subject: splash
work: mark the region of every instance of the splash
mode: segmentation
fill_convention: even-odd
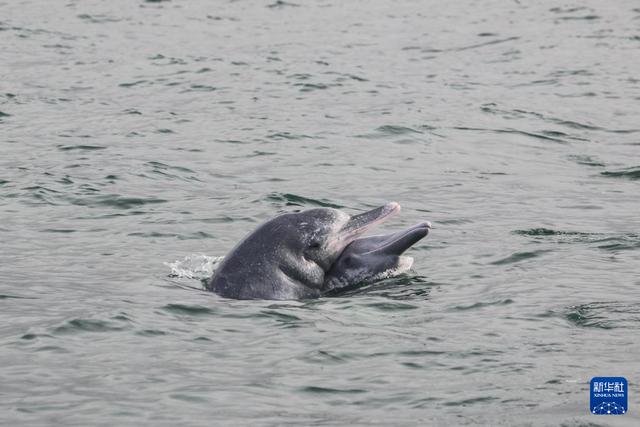
[[[400,256],[399,259],[398,266],[392,269],[387,270],[377,275],[372,280],[377,281],[395,277],[400,275],[409,271],[413,265],[414,261],[413,257],[404,256]]]
[[[192,255],[185,256],[183,260],[177,260],[173,262],[164,262],[163,264],[171,269],[169,276],[172,277],[194,279],[202,280],[211,277],[218,266],[224,257],[213,257],[202,254],[194,254]]]

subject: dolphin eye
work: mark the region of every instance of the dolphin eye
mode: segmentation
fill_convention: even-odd
[[[310,243],[309,248],[312,249],[319,249],[321,245],[322,244],[318,241],[314,241]]]

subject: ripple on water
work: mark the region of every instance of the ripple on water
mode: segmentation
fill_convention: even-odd
[[[473,221],[469,219],[463,218],[454,218],[450,219],[443,219],[436,221],[434,221],[434,223],[442,225],[453,225],[466,224],[473,223]],[[424,210],[428,213],[429,211]]]
[[[108,147],[96,145],[84,145],[80,144],[82,145],[60,145],[59,144],[58,149],[62,151],[75,151],[73,150],[82,151],[92,151],[103,150],[107,148]]]
[[[333,352],[322,350],[315,350],[307,354],[306,354],[299,359],[306,362],[322,365],[331,364],[342,364],[347,363],[354,358],[352,354],[344,353]]]
[[[308,135],[300,134],[296,134],[284,131],[280,132],[275,132],[267,135],[266,137],[269,139],[278,141],[281,140],[294,140],[306,139],[310,139],[314,138]]]
[[[497,306],[511,304],[515,301],[509,298],[505,299],[502,299],[494,301],[484,302],[478,302],[466,305],[457,305],[451,308],[456,311],[463,311],[479,309],[485,307],[499,305]]]
[[[138,81],[121,83],[118,85],[119,87],[128,88],[141,85],[149,82],[146,80],[136,80]]]
[[[14,295],[4,294],[0,294],[0,300],[5,299],[38,299],[34,297],[29,297]]]
[[[150,238],[169,238],[181,240],[206,239],[210,239],[214,237],[206,232],[198,231],[200,232],[195,232],[186,234],[174,233],[147,232],[137,232],[126,234],[129,236],[135,237]]]
[[[519,230],[515,230],[511,232],[517,235],[537,237],[558,236],[572,236],[583,237],[598,236],[599,234],[595,233],[577,232],[571,231],[555,230],[547,228],[530,228],[532,229]]]
[[[81,14],[76,17],[82,20],[87,22],[94,23],[100,23],[117,22],[121,21],[121,19],[102,14],[97,14],[93,15],[87,14]]]
[[[191,84],[188,89],[183,90],[181,93],[198,92],[212,92],[218,89],[217,87],[207,85],[199,84]]]
[[[382,134],[391,135],[400,135],[414,133],[423,133],[420,131],[409,127],[403,126],[388,125],[384,125],[377,128],[376,127],[376,131]]]
[[[170,394],[169,396],[174,399],[192,403],[203,403],[208,402],[207,398],[204,397],[200,395],[185,394],[181,393],[176,393],[178,394]]]
[[[464,406],[462,407],[469,406],[475,404],[482,403],[486,403],[494,401],[499,399],[497,397],[487,396],[482,397],[470,398],[460,400],[443,402],[443,405],[448,406]]]
[[[636,303],[618,302],[615,301],[611,302],[595,302],[568,307],[563,316],[571,323],[576,326],[588,328],[613,329],[619,328],[626,329],[640,329],[640,304]]]
[[[564,119],[533,111],[529,111],[520,109],[501,109],[494,103],[483,104],[481,108],[482,112],[498,115],[505,118],[512,119],[529,119],[534,118],[547,123],[558,125],[568,128],[579,130],[600,131],[614,133],[630,133],[637,132],[637,129],[610,129],[590,124],[582,123],[571,120]],[[569,75],[582,74],[585,72],[583,71],[574,71]]]
[[[424,133],[423,131],[406,126],[394,125],[383,125],[376,128],[374,132],[360,135],[356,135],[357,138],[364,138],[368,139],[377,138],[382,138],[397,137],[402,136],[407,137],[416,136]]]
[[[124,319],[117,319],[117,321],[94,319],[88,319],[76,318],[78,319],[73,319],[66,322],[64,324],[53,329],[53,333],[56,335],[61,335],[74,334],[86,332],[109,332],[120,331],[128,329],[129,325],[123,324]]]
[[[421,276],[404,273],[397,276],[387,278],[370,284],[353,286],[346,289],[337,290],[329,295],[341,298],[346,298],[354,296],[363,296],[380,297],[391,300],[402,301],[414,301],[425,300],[430,297],[431,288],[442,285],[443,283],[432,282]]]
[[[636,167],[631,167],[624,169],[612,171],[604,171],[600,174],[607,177],[624,179],[633,180],[640,180],[640,166],[634,166]]]
[[[162,336],[167,335],[167,332],[161,330],[155,329],[145,329],[137,332],[136,331],[136,335],[149,337]]]
[[[515,230],[512,232],[513,234],[533,236],[546,236],[553,235],[574,234],[571,233],[544,228],[531,228],[533,229],[521,230]]]
[[[571,155],[567,158],[581,165],[597,167],[604,167],[605,165],[603,162],[592,156],[582,155]]]
[[[625,234],[623,235],[613,236],[602,239],[594,241],[598,244],[597,248],[608,251],[615,252],[623,250],[633,250],[640,249],[640,235],[634,234]]]
[[[206,316],[213,315],[217,314],[217,311],[211,308],[199,305],[191,305],[175,303],[171,303],[166,305],[162,307],[162,310],[169,312],[173,314],[193,316]]]
[[[23,203],[34,205],[48,205],[55,206],[59,204],[57,200],[60,196],[61,192],[44,186],[37,185],[33,186],[22,188],[27,191],[27,198]]]
[[[37,339],[40,338],[53,338],[53,336],[49,334],[48,334],[27,333],[20,337],[20,339],[28,341],[32,341]]]
[[[68,234],[77,232],[79,230],[71,229],[44,229],[40,232],[56,233]]]
[[[377,302],[373,303],[365,304],[365,306],[370,307],[376,309],[380,311],[389,312],[401,311],[412,310],[419,308],[419,307],[413,304],[404,303],[396,302]]]
[[[158,177],[165,178],[172,180],[177,179],[187,181],[202,181],[196,177],[196,172],[188,168],[180,166],[171,165],[155,161],[145,163],[145,166],[149,168],[151,173],[152,174]],[[148,177],[148,175],[141,174],[140,176]]]
[[[334,84],[314,83],[295,83],[294,86],[299,87],[299,91],[302,92],[309,92],[317,90],[324,90],[330,88],[330,87],[339,86],[338,84]]]
[[[167,203],[167,200],[153,197],[128,197],[115,194],[108,195],[105,195],[92,197],[76,198],[71,199],[71,203],[78,206],[88,206],[92,207],[101,206],[111,207],[119,209],[130,209],[136,207],[153,204]]]
[[[530,259],[539,257],[546,253],[551,252],[551,250],[536,250],[538,251],[533,251],[517,252],[509,256],[493,262],[490,264],[495,265],[505,265],[517,263]]]
[[[286,313],[281,310],[263,310],[258,313],[251,316],[251,317],[262,318],[266,318],[270,319],[275,320],[278,325],[282,328],[298,328],[314,324],[312,320],[306,320],[292,314]]]
[[[284,206],[297,206],[306,207],[311,206],[322,207],[326,207],[338,209],[342,209],[343,206],[333,203],[326,199],[315,199],[288,193],[283,193],[273,192],[266,196],[265,200],[279,204],[284,204]]]
[[[314,386],[307,386],[300,388],[300,391],[307,393],[335,395],[336,394],[354,394],[367,393],[367,390],[354,388],[352,389],[341,389],[328,387]]]
[[[623,250],[631,250],[640,249],[640,235],[633,233],[623,233],[611,235],[602,233],[594,233],[556,230],[545,228],[533,228],[524,230],[514,230],[512,233],[517,235],[528,236],[538,241],[549,241],[553,237],[555,243],[563,244],[584,243],[595,245],[596,248],[613,252]]]
[[[452,129],[480,132],[485,132],[503,134],[509,134],[520,135],[536,139],[548,141],[552,141],[558,143],[565,144],[569,143],[564,138],[568,137],[568,135],[561,132],[545,130],[538,131],[536,132],[510,128],[487,128],[465,127],[456,126]]]

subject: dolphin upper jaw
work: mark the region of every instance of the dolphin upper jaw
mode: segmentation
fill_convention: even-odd
[[[396,202],[390,202],[382,206],[360,214],[346,217],[337,227],[333,238],[326,242],[325,247],[325,252],[335,254],[331,259],[327,259],[314,261],[326,271],[330,269],[335,260],[340,256],[344,249],[368,230],[400,212],[400,205]]]
[[[348,221],[343,225],[339,233],[344,242],[346,242],[345,246],[374,226],[399,213],[401,209],[399,204],[396,202],[390,202],[380,207],[357,215],[355,215],[350,217]]]

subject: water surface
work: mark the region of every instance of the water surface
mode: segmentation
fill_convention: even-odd
[[[0,420],[7,425],[635,425],[639,422],[640,286],[640,6],[634,1],[529,2],[335,1],[91,1],[0,1]],[[404,212],[383,226],[387,232],[428,219],[435,225],[431,234],[410,251],[415,260],[413,272],[339,297],[299,302],[229,301],[202,290],[201,280],[209,276],[218,259],[258,223],[288,210],[330,205],[354,214],[392,200],[400,202]],[[598,417],[588,414],[588,382],[592,376],[626,376],[630,386],[630,413],[617,417]]]

